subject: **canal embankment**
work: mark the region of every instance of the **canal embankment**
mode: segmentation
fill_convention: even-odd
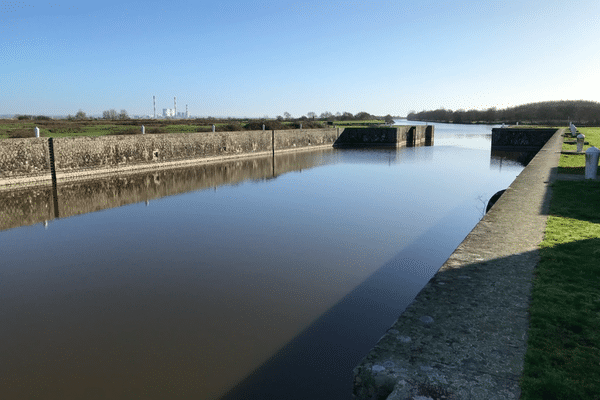
[[[520,395],[519,381],[522,373],[527,341],[528,311],[534,270],[539,260],[539,245],[543,237],[549,206],[551,182],[555,179],[562,143],[563,129],[554,132],[539,152],[453,253],[363,360],[355,369],[353,394],[355,399],[474,399],[518,399]]]
[[[146,170],[154,170],[164,168],[175,168],[200,163],[224,161],[244,157],[253,157],[271,155],[278,153],[323,147],[331,147],[339,135],[339,130],[334,128],[303,130],[219,132],[197,133],[182,133],[151,135],[122,135],[91,137],[47,138],[33,138],[13,139],[0,141],[0,189],[15,189],[20,187],[51,184],[53,165],[58,183],[95,177]],[[51,150],[54,159],[50,160]]]
[[[245,157],[273,156],[280,153],[335,147],[378,146],[409,147],[433,144],[433,126],[401,126],[384,128],[329,128],[317,129],[192,133],[180,133],[153,135],[121,135],[90,137],[48,138],[32,138],[10,139],[0,141],[0,190],[11,190],[27,187],[53,184],[138,171],[185,167],[196,164],[218,162]]]

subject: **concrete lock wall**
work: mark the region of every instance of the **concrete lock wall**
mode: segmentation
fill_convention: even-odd
[[[514,128],[492,128],[492,150],[501,150],[536,151],[540,150],[553,135],[556,131],[556,129]]]
[[[50,148],[53,152],[56,183],[118,173],[127,173],[146,169],[171,168],[195,163],[269,154],[277,152],[313,148],[321,146],[392,146],[396,147],[433,145],[433,126],[420,125],[389,128],[325,128],[321,129],[272,131],[268,130],[225,132],[122,135],[91,137],[9,139],[0,141],[0,189],[10,190],[28,186],[45,185],[52,182]]]
[[[407,147],[427,145],[433,145],[433,126],[419,125],[417,126],[383,127],[379,128],[345,128],[334,145],[335,147],[378,146]]]
[[[78,179],[79,175],[101,174],[152,168],[173,166],[179,163],[224,159],[265,154],[271,154],[275,151],[282,151],[323,145],[330,146],[337,140],[338,130],[334,128],[323,129],[272,131],[268,130],[252,131],[162,134],[158,135],[123,135],[92,137],[54,138],[53,143],[57,180]],[[49,151],[49,137],[0,140],[0,188],[13,188],[24,185],[47,184],[51,181]]]

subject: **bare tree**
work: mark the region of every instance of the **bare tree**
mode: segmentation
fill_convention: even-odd
[[[103,119],[112,120],[118,119],[117,118],[117,113],[115,109],[113,109],[109,110],[103,111]]]
[[[122,109],[119,114],[119,119],[124,120],[129,119],[129,118],[128,114],[126,110]]]
[[[307,114],[308,118],[312,119],[314,120],[316,116],[316,113],[314,112],[308,112]]]
[[[284,114],[283,114],[285,119],[287,120],[291,119],[292,116],[291,115],[289,112],[284,112]]]

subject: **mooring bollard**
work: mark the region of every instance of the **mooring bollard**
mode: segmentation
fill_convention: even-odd
[[[264,132],[265,128],[265,124],[262,125],[262,129]]]
[[[300,128],[298,129],[302,129],[302,124],[300,124]]]
[[[583,134],[579,134],[577,137],[577,152],[579,153],[583,151],[583,148],[585,136]]]
[[[215,132],[215,126],[213,123],[212,128],[212,132]]]
[[[595,179],[597,175],[597,171],[598,163],[600,155],[600,150],[595,147],[589,147],[585,153],[585,179]]]
[[[35,132],[35,137],[38,138],[40,137],[40,129],[37,127],[36,126],[34,130]]]
[[[142,128],[142,134],[145,134],[145,127],[143,124],[141,128]]]
[[[577,130],[574,124],[570,123],[570,126],[569,126],[572,136],[575,137],[577,132]]]

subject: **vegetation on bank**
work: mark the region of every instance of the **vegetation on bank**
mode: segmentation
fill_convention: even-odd
[[[407,117],[408,120],[438,122],[467,123],[482,123],[495,124],[499,123],[516,124],[517,122],[538,125],[542,124],[549,125],[565,125],[570,123],[600,126],[600,103],[596,102],[579,100],[580,101],[552,101],[532,103],[499,110],[493,107],[486,110],[459,110],[439,109],[430,111],[410,112]]]
[[[227,131],[262,130],[264,126],[265,130],[311,129],[336,126],[343,127],[360,127],[390,125],[395,121],[393,116],[376,117],[364,112],[354,115],[347,113],[348,120],[339,120],[329,112],[324,116],[325,120],[316,118],[310,119],[305,116],[297,119],[285,119],[281,117],[274,119],[236,119],[232,118],[222,119],[211,118],[195,119],[130,119],[124,109],[119,114],[114,110],[108,110],[105,118],[88,118],[84,112],[80,111],[73,117],[62,119],[55,119],[45,116],[34,116],[22,115],[12,119],[0,120],[0,139],[34,137],[35,133],[34,128],[39,127],[41,137],[97,136],[114,135],[141,134],[141,126],[145,126],[145,133],[154,134],[196,132],[211,132],[213,124],[216,132]]]
[[[600,181],[556,181],[553,186],[550,214],[541,248],[541,260],[535,272],[530,309],[530,323],[524,369],[521,385],[523,400],[583,399],[600,399],[600,314],[600,211]]]
[[[600,181],[557,181],[552,186],[552,199],[550,205],[550,214],[540,252],[541,258],[535,273],[529,311],[530,317],[529,335],[521,388],[523,400],[586,399],[600,399],[600,326],[600,236]],[[585,156],[562,154],[559,163],[559,173],[584,173]],[[579,128],[591,145],[600,146],[600,128]],[[574,151],[576,145],[564,144],[563,150]],[[569,134],[565,141],[573,141]]]
[[[147,134],[181,133],[186,132],[211,132],[213,123],[216,131],[228,131],[261,130],[264,124],[267,130],[299,129],[301,125],[303,129],[323,128],[325,124],[319,121],[240,120],[228,119],[191,119],[183,120],[179,119],[169,120],[138,120],[124,119],[120,120],[88,119],[55,119],[45,118],[35,119],[17,118],[0,120],[0,139],[13,138],[35,137],[35,127],[39,128],[41,137],[101,136],[110,135],[141,134],[141,126],[143,125]]]
[[[583,175],[585,172],[585,154],[563,154],[560,159],[558,173],[571,174],[578,174]],[[583,152],[585,152],[589,147],[594,146],[600,149],[600,127],[582,127],[577,130],[585,136],[585,142],[589,142],[589,145],[584,145]],[[563,146],[563,151],[568,151],[572,152],[576,151],[576,144],[569,144],[565,143]],[[564,142],[572,142],[577,139],[569,136]],[[570,135],[569,131],[566,132],[571,136]]]

